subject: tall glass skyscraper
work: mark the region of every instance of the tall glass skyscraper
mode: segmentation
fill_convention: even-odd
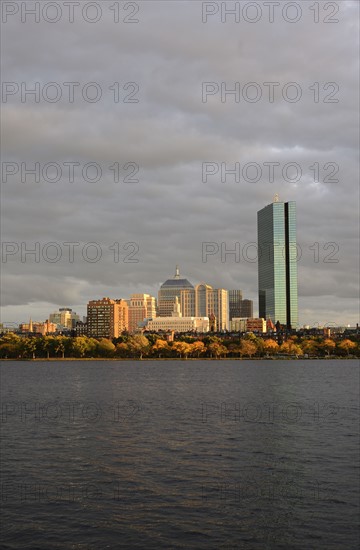
[[[296,233],[296,202],[279,202],[275,196],[275,202],[265,207],[257,213],[258,239],[258,278],[259,300],[259,317],[270,319],[275,323],[278,321],[289,328],[296,328],[298,320],[297,258]]]

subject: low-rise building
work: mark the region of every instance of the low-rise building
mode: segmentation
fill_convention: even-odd
[[[154,332],[165,331],[170,330],[178,333],[181,332],[201,332],[201,333],[209,331],[209,318],[205,317],[183,317],[179,318],[169,317],[157,317],[159,318],[149,319],[145,327],[145,330]]]
[[[78,321],[75,326],[75,334],[77,337],[80,336],[87,336],[88,332],[88,327],[86,322]]]
[[[233,318],[230,323],[230,330],[233,332],[251,332],[266,333],[267,329],[266,320],[262,318]]]
[[[147,320],[144,330],[156,332],[162,331],[187,332],[209,332],[209,317],[194,317],[196,316],[183,317],[181,313],[180,305],[177,295],[174,302],[172,315],[165,317],[158,317]]]
[[[44,335],[56,333],[57,329],[57,325],[47,320],[44,322],[35,322],[30,319],[29,323],[23,323],[19,325],[19,332],[25,334],[27,333]]]

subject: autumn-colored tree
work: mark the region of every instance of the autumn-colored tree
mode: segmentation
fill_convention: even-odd
[[[320,347],[326,352],[327,356],[329,356],[331,352],[335,349],[336,345],[334,341],[331,339],[327,338],[322,342]]]
[[[153,345],[152,346],[152,351],[157,354],[159,358],[161,357],[164,352],[168,351],[169,347],[167,341],[162,339],[157,339]]]
[[[213,342],[208,345],[208,349],[210,352],[211,357],[219,358],[220,357],[224,356],[228,353],[228,349],[220,343],[216,342]]]
[[[268,339],[264,341],[264,351],[265,351],[267,355],[272,355],[278,352],[279,348],[279,346],[275,340],[271,339]]]
[[[304,353],[311,355],[315,355],[319,348],[319,344],[316,340],[309,338],[311,339],[306,339],[301,342],[301,347]]]
[[[179,354],[180,359],[182,357],[187,358],[189,354],[191,351],[191,344],[185,343],[187,342],[175,341],[177,342],[173,342],[172,349],[178,354]]]
[[[283,343],[280,347],[280,351],[283,353],[290,355],[297,355],[295,356],[303,355],[303,352],[300,346],[290,339],[286,340],[288,341],[283,342]]]
[[[256,354],[257,349],[256,344],[249,339],[241,339],[240,344],[240,352],[241,356],[246,356],[251,357]]]
[[[199,358],[206,350],[205,344],[201,341],[195,341],[195,342],[191,344],[191,355]]]
[[[240,358],[241,354],[241,346],[237,343],[230,343],[228,347],[228,353],[230,353],[234,355],[239,355]]]
[[[354,350],[356,348],[356,344],[352,341],[348,339],[344,339],[338,344],[338,348],[341,350],[346,352],[348,356],[350,354],[350,350]]]

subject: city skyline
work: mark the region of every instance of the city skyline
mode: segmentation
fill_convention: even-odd
[[[133,293],[126,297],[97,297],[90,300],[85,306],[86,315],[81,316],[88,320],[89,307],[95,308],[105,302],[122,304],[126,302],[129,307],[128,317],[119,331],[124,330],[135,332],[135,327],[143,326],[143,321],[169,318],[174,316],[174,304],[179,309],[180,317],[203,319],[210,317],[209,330],[231,331],[231,321],[233,317],[238,325],[238,320],[270,321],[273,325],[277,322],[290,329],[298,329],[308,326],[321,327],[352,326],[333,323],[300,324],[296,322],[298,313],[297,300],[297,279],[296,266],[286,265],[292,252],[289,246],[289,234],[285,238],[285,233],[291,233],[290,244],[296,249],[296,204],[280,203],[276,193],[273,202],[258,212],[258,247],[268,252],[266,263],[258,261],[258,315],[254,314],[253,300],[243,297],[242,289],[216,289],[204,282],[194,285],[181,275],[179,265],[175,266],[175,275],[161,284],[156,297],[147,293]],[[45,320],[35,320],[31,314],[28,321],[16,321],[8,324],[28,326],[35,324],[58,323],[59,330],[71,328],[68,324],[73,317],[72,327],[75,328],[75,320],[80,322],[80,316],[68,306],[62,305],[57,312],[50,313]],[[214,309],[214,300],[207,297],[207,292],[226,293],[222,299],[226,305],[226,313]],[[265,300],[260,295],[265,293],[260,284],[269,280],[269,272],[272,279],[272,297],[270,301],[270,307],[265,305]],[[270,241],[264,239],[269,237],[269,224],[277,227],[284,226],[284,220],[289,224],[288,228],[283,227],[274,242],[275,230]],[[214,317],[216,329],[212,328],[211,317],[215,312],[220,316],[220,327],[218,317]],[[275,285],[274,280],[276,271],[281,273],[280,284]],[[293,282],[284,280],[292,270]],[[265,272],[265,277],[259,274],[263,268]],[[165,289],[165,294],[161,295],[162,289]],[[195,294],[189,298],[189,292]],[[227,329],[224,322],[227,318]],[[164,306],[160,302],[165,299]],[[277,286],[276,293],[273,286]],[[277,261],[277,270],[274,266]],[[281,303],[275,307],[276,302]],[[264,227],[260,228],[262,222]]]
[[[140,294],[148,295],[151,298],[155,298],[157,303],[157,307],[159,307],[159,298],[162,288],[173,281],[180,280],[181,282],[185,282],[184,289],[186,288],[192,290],[207,284],[202,280],[194,284],[188,281],[186,276],[184,277],[180,275],[180,270],[178,262],[175,268],[175,275],[159,285],[158,290],[153,294],[149,291],[149,287],[138,290],[125,296],[111,295],[111,300],[130,301],[130,296]],[[243,298],[244,302],[250,302],[246,305],[244,305],[245,311],[250,311],[254,313],[251,315],[238,315],[241,317],[249,317],[269,319],[275,322],[279,320],[272,318],[277,316],[272,313],[267,316],[264,306],[261,309],[260,300],[260,294],[259,263],[258,260],[256,264],[258,280],[258,286],[255,300],[248,298],[250,297]],[[100,300],[110,293],[106,293],[102,296],[95,292],[91,298],[89,299],[87,304],[79,304],[75,305],[71,304],[71,309],[78,309],[80,317],[86,317],[89,302]],[[29,309],[30,315],[26,318],[25,316],[22,320],[16,319],[7,322],[4,318],[0,321],[4,324],[10,323],[17,324],[25,324],[29,322],[29,320],[35,322],[44,322],[45,319],[52,317],[53,314],[47,315],[41,320],[32,313],[33,310]],[[322,322],[316,321],[313,324],[304,322],[302,323],[297,322],[291,326],[294,328],[302,326],[355,326],[358,321],[351,325],[351,323],[337,323],[333,321]],[[263,207],[261,210],[257,212],[258,218],[257,228],[259,234],[259,216],[264,211],[271,209],[276,205],[283,205],[288,206],[288,202],[284,203],[279,200],[278,194],[275,194],[273,198],[273,202]],[[295,284],[297,288],[297,263],[298,251],[294,256],[293,251],[286,250],[292,257],[293,270],[295,269]],[[296,239],[296,205],[295,201],[290,201],[293,206],[295,221],[293,228],[293,240],[292,244],[297,248],[298,247]],[[237,253],[240,255],[240,246],[228,250],[225,246],[224,251],[225,260],[227,255],[234,256],[235,262]],[[239,292],[243,294],[243,290],[225,289],[229,294],[228,302],[229,324],[229,328],[231,319],[230,310],[230,292]],[[61,303],[48,302],[54,307],[58,306],[60,311],[70,309],[69,305],[59,304]],[[282,256],[285,260],[285,246],[278,248],[278,261]],[[258,236],[257,246],[259,250],[265,247],[261,242],[262,237]],[[299,320],[298,313],[297,294],[295,301],[296,314],[295,319]],[[280,322],[285,325],[288,324],[285,318],[281,317]],[[172,307],[172,302],[171,305],[167,307],[168,311],[168,315],[171,315]],[[263,257],[263,252],[260,255],[260,264]],[[279,239],[285,238],[285,232]],[[165,316],[165,310],[160,316]],[[283,211],[280,217],[284,217]],[[274,248],[271,253],[274,254],[275,248]],[[214,255],[211,251],[210,256]],[[285,270],[285,261],[283,266]],[[237,242],[235,244],[241,244]],[[301,316],[301,310],[299,314]],[[266,243],[268,246],[269,242]],[[209,288],[214,288],[213,286]]]
[[[59,306],[68,306],[84,316],[86,303],[97,296],[124,296],[143,291],[156,296],[159,287],[177,263],[195,284],[205,280],[215,288],[241,289],[257,308],[257,266],[252,243],[256,242],[256,212],[278,192],[281,200],[297,203],[298,242],[303,253],[298,262],[300,324],[355,324],[358,320],[358,145],[358,51],[354,28],[358,19],[358,2],[342,2],[337,24],[315,24],[312,11],[303,9],[303,18],[293,25],[281,18],[271,25],[264,16],[255,24],[220,20],[220,13],[202,22],[201,2],[142,2],[137,24],[114,24],[108,9],[96,26],[98,41],[104,45],[101,53],[93,38],[93,25],[83,21],[36,24],[30,15],[26,24],[19,22],[20,15],[9,16],[3,31],[3,80],[18,85],[20,92],[7,95],[2,107],[2,161],[9,164],[2,186],[2,240],[20,248],[23,242],[30,251],[40,244],[39,263],[29,256],[22,263],[20,250],[2,262],[2,321],[28,321],[29,315],[40,319]],[[84,100],[83,87],[95,80],[103,95],[94,103]],[[230,251],[240,242],[240,261],[229,255],[221,262],[221,243]],[[85,244],[96,242],[103,255],[97,263],[85,262],[82,252],[92,258],[97,251]],[[202,262],[202,243],[211,243],[220,250]],[[29,94],[22,102],[20,88],[33,89],[38,81],[41,100]],[[46,243],[57,243],[62,256],[58,262],[52,262],[57,249],[50,247],[46,262]],[[61,100],[50,102],[56,90],[45,85],[55,81],[62,91]],[[66,82],[79,82],[71,103]],[[74,262],[69,261],[69,247],[63,243],[74,243]],[[55,64],[44,45],[50,43],[57,60]],[[329,56],[331,44],[341,44],[341,50]],[[40,179],[30,173],[38,162]],[[269,98],[269,83],[274,83],[274,99]],[[133,102],[123,102],[127,94],[132,94]],[[260,101],[250,100],[258,89]],[[240,98],[230,93],[239,88]],[[90,98],[96,91],[93,87],[88,90]],[[72,45],[70,55],[64,43]],[[98,180],[96,168],[103,170]],[[118,89],[119,101],[113,98]]]

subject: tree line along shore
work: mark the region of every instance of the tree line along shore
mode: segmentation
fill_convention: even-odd
[[[51,336],[28,337],[20,336],[14,333],[7,333],[0,338],[0,358],[7,360],[54,359],[185,359],[258,358],[343,358],[360,357],[360,340],[358,335],[347,338],[332,338],[317,336],[303,337],[292,335],[279,344],[274,337],[263,338],[251,333],[241,336],[226,336],[222,337],[209,335],[200,337],[185,335],[180,335],[173,341],[167,341],[164,337],[157,334],[137,334],[133,335],[125,334],[112,340],[104,338],[100,339],[90,338],[86,336],[70,337],[61,335]]]

